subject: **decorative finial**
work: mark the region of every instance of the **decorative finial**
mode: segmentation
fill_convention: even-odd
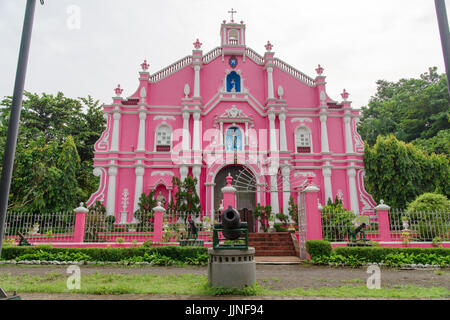
[[[227,12],[231,14],[231,21],[233,24],[234,20],[234,13],[237,13],[237,11],[235,11],[232,7],[231,11],[229,11]]]
[[[202,44],[202,43],[199,42],[199,40],[198,38],[195,43],[193,43],[196,50],[197,48],[197,50],[201,48]]]
[[[231,186],[231,183],[233,179],[230,173],[228,173],[228,177],[227,175],[226,180],[228,184],[228,186]]]
[[[117,87],[115,90],[114,90],[116,94],[116,96],[120,97],[122,95],[123,89],[122,90],[119,83]]]
[[[341,95],[345,102],[346,101],[347,101],[348,98],[350,94],[345,90],[347,89],[344,89]]]
[[[322,75],[322,74],[324,70],[324,67],[323,69],[319,63],[318,68],[315,69],[318,75]]]
[[[271,51],[273,47],[273,46],[270,42],[269,40],[266,45],[265,46],[265,47],[267,51]]]
[[[141,65],[143,71],[147,71],[149,67],[149,63],[148,65],[147,60],[144,60],[144,61]]]

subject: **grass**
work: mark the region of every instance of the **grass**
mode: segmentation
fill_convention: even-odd
[[[258,285],[242,289],[213,288],[208,285],[207,276],[191,274],[169,275],[162,276],[153,274],[126,275],[120,274],[103,274],[97,273],[81,276],[81,290],[69,290],[66,283],[68,275],[53,272],[40,276],[32,276],[28,275],[14,276],[7,274],[0,274],[0,286],[9,293],[15,290],[20,293],[74,293],[103,295],[140,294],[195,295],[216,296],[225,295],[256,296],[305,297],[329,297],[352,298],[358,297],[375,298],[450,298],[450,290],[436,287],[428,288],[413,286],[395,286],[391,288],[369,289],[364,285],[350,285],[346,285],[334,288],[328,287],[323,287],[316,289],[306,289],[302,288],[279,290],[273,290],[263,285]]]

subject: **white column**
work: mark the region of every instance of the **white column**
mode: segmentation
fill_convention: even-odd
[[[286,166],[287,167],[283,167],[282,171],[283,183],[283,214],[287,216],[289,216],[289,210],[290,190],[290,168]],[[291,216],[289,220],[291,220],[292,222]]]
[[[119,135],[120,121],[121,115],[117,106],[113,115],[114,122],[113,123],[113,129],[111,145],[111,150],[109,151],[118,151],[119,149]]]
[[[115,211],[116,183],[116,177],[118,170],[116,166],[110,166],[108,170],[109,181],[108,182],[108,192],[107,197],[106,212],[107,216],[113,216],[115,215]]]
[[[270,151],[273,152],[277,152],[278,150],[276,138],[275,121],[276,116],[275,113],[270,113],[268,114],[269,122],[269,137]]]
[[[194,122],[193,123],[193,140],[192,145],[193,151],[200,151],[200,125],[199,127],[200,112],[194,112],[193,115]]]
[[[327,116],[326,114],[322,114],[320,115],[321,127],[321,152],[329,152],[328,134],[327,131]]]
[[[146,130],[145,126],[146,122],[146,115],[147,117],[145,110],[141,109],[139,113],[140,124],[139,125],[138,138],[137,149],[136,151],[140,152],[144,152],[145,150],[145,142]]]
[[[196,190],[197,193],[200,198],[200,182],[201,166],[196,166],[198,165],[194,166],[193,165],[192,171],[194,178],[196,178],[197,179]]]
[[[267,67],[268,84],[268,99],[274,99],[274,94],[273,77],[273,67]]]
[[[275,214],[281,213],[279,211],[278,191],[277,180],[277,175],[275,174],[270,176],[271,194],[271,203],[272,213]]]
[[[190,149],[190,139],[189,122],[190,114],[188,111],[184,111],[183,114],[183,136],[182,145],[183,151],[189,151]]]
[[[345,137],[346,153],[353,153],[353,146],[351,132],[350,123],[351,119],[350,115],[346,115],[344,116],[345,132]]]
[[[135,171],[136,179],[135,184],[134,201],[133,210],[133,214],[138,210],[139,206],[139,200],[143,192],[143,178],[145,170],[143,166],[139,165],[135,168]],[[135,220],[133,216],[133,221]]]
[[[214,184],[211,184],[210,187],[210,197],[211,203],[210,214],[210,218],[211,224],[214,224],[214,218],[215,214],[214,205]]]
[[[347,169],[347,173],[349,181],[349,187],[351,211],[352,211],[356,214],[359,214],[359,207],[357,194],[356,179],[356,169],[351,167]]]
[[[182,167],[181,165],[179,169],[180,171],[180,176],[182,183],[187,177],[189,168],[187,167],[189,166],[182,165]]]
[[[194,97],[200,97],[200,67],[199,65],[195,65],[194,68],[195,73],[194,82]]]
[[[286,114],[285,113],[281,113],[279,114],[280,126],[280,151],[287,151],[287,144],[286,129],[285,122],[286,118]]]
[[[322,172],[324,179],[324,187],[325,197],[325,201],[324,205],[326,205],[329,198],[331,201],[333,201],[332,190],[332,186],[331,179],[332,171],[331,166],[327,166],[329,165],[323,167]]]

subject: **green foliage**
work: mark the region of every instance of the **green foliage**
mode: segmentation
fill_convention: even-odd
[[[2,260],[38,260],[61,261],[88,261],[111,262],[118,262],[122,261],[129,262],[145,262],[143,261],[153,262],[158,265],[181,264],[203,265],[207,263],[208,259],[207,247],[185,247],[173,246],[153,247],[137,246],[139,247],[101,248],[60,248],[48,246],[24,247],[11,246],[2,249]]]
[[[450,192],[450,171],[449,160],[445,155],[427,154],[413,145],[400,141],[392,135],[385,137],[378,137],[376,144],[372,147],[366,144],[364,155],[364,162],[366,174],[365,181],[365,185],[367,190],[377,203],[382,199],[393,208],[405,208],[407,204],[412,201],[419,195],[425,192],[438,192],[448,196]]]
[[[290,216],[294,222],[298,225],[298,210],[299,210],[298,206],[299,205],[294,202],[294,198],[291,196],[289,199],[289,201],[288,206],[289,204],[288,211]]]
[[[137,226],[137,231],[148,231],[149,224],[153,217],[153,209],[157,206],[156,202],[154,194],[155,194],[155,190],[150,190],[148,194],[142,193],[139,199],[138,210],[134,213],[134,217],[140,222]]]
[[[272,209],[270,205],[262,206],[258,203],[256,206],[255,210],[253,211],[253,215],[256,219],[257,220],[259,219],[264,232],[268,232],[268,226],[267,222],[268,222],[271,216]]]
[[[327,204],[327,205],[323,207],[321,215],[322,217],[322,225],[323,239],[331,241],[344,240],[347,238],[349,238],[354,229],[353,222],[356,216],[352,211],[346,210],[343,206],[343,202],[336,197],[333,203],[329,198]]]
[[[423,139],[419,138],[411,141],[416,147],[421,149],[429,154],[435,153],[438,154],[444,154],[448,156],[450,155],[450,129],[446,129],[440,131],[434,136],[428,139]]]
[[[449,96],[445,74],[439,75],[435,66],[427,72],[421,75],[419,79],[401,79],[396,83],[383,80],[377,81],[377,92],[371,99],[367,107],[363,107],[361,120],[358,126],[358,131],[362,137],[370,146],[376,142],[378,136],[393,134],[397,139],[410,142],[416,139],[428,139],[434,137],[442,130],[450,129],[449,120]]]
[[[307,240],[305,244],[307,253],[310,254],[310,258],[325,256],[330,256],[332,249],[331,243],[329,241],[321,240]]]
[[[79,203],[86,200],[98,188],[98,178],[92,174],[92,164],[94,144],[99,138],[105,127],[105,122],[99,101],[94,101],[92,97],[75,99],[67,98],[60,92],[56,96],[45,94],[40,95],[25,92],[21,116],[8,209],[25,212],[50,212],[72,210]],[[7,96],[0,104],[4,108],[0,108],[0,156],[3,157],[4,148],[12,98]]]
[[[413,201],[408,205],[407,209],[408,213],[417,212],[442,211],[450,210],[450,200],[445,196],[441,194],[433,193],[424,193],[419,196]]]
[[[319,255],[311,256],[312,263],[326,265],[343,265],[353,267],[358,267],[368,263],[382,263],[389,267],[399,267],[403,265],[420,264],[424,264],[435,265],[443,267],[450,265],[450,249],[438,248],[405,248],[383,247],[336,247],[330,255]]]

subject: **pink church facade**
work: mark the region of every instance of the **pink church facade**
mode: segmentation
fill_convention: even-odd
[[[232,21],[220,24],[220,46],[204,54],[199,41],[195,42],[192,53],[160,71],[151,74],[146,60],[141,66],[138,89],[130,96],[124,99],[120,85],[116,89],[112,104],[102,107],[108,126],[95,145],[94,174],[100,178],[100,187],[87,202],[88,207],[99,200],[105,205],[108,215],[113,215],[122,223],[133,223],[141,194],[154,190],[168,200],[173,196],[172,178],[176,176],[183,180],[190,175],[198,180],[197,189],[201,201],[202,215],[214,218],[220,208],[225,178],[229,173],[233,176],[233,185],[237,190],[237,210],[253,211],[256,204],[271,204],[273,213],[288,213],[290,196],[300,202],[299,192],[303,189],[308,178],[319,188],[319,201],[323,206],[329,198],[341,198],[345,207],[359,214],[371,211],[376,204],[364,189],[363,143],[356,130],[359,112],[351,106],[348,93],[344,90],[341,102],[328,97],[323,67],[318,66],[315,78],[309,77],[275,56],[269,41],[265,46],[266,50],[262,56],[246,45],[246,24]]]

